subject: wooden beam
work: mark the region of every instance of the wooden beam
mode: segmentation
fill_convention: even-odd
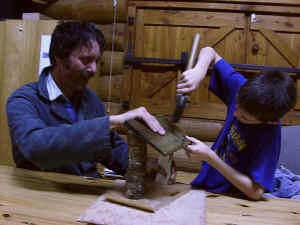
[[[223,3],[246,4],[256,4],[273,5],[277,5],[284,6],[282,5],[291,6],[300,6],[300,2],[297,0],[205,0],[198,4],[207,3],[214,3],[219,4]],[[135,3],[136,5],[140,4],[144,4],[144,6],[147,2],[151,2],[148,4],[156,4],[156,2],[155,1],[135,0],[129,0],[129,2],[130,4]],[[194,2],[192,3],[188,1],[180,0],[182,1],[174,1],[173,5],[174,4],[183,4],[185,5],[194,4]],[[161,4],[173,4],[169,2],[171,1],[161,1]]]
[[[151,8],[155,7],[157,8],[180,9],[193,9],[215,10],[215,9],[227,11],[255,12],[260,13],[280,13],[291,14],[295,15],[296,14],[300,14],[300,5],[292,5],[286,4],[288,5],[280,4],[280,5],[275,3],[271,4],[263,4],[265,5],[255,3],[243,2],[239,3],[223,2],[204,1],[198,2],[171,1],[144,1],[146,0],[141,1],[135,0],[137,1],[129,1],[129,4],[138,8]]]
[[[68,19],[79,20],[84,21],[95,22],[99,24],[106,24],[113,23],[114,19],[114,12],[113,1],[93,0],[85,1],[87,0],[58,0],[51,4],[46,4],[43,8],[42,13],[48,16],[58,19]],[[118,0],[117,7],[116,22],[127,22],[127,0]]]
[[[128,22],[126,36],[126,41],[125,48],[126,52],[131,51],[133,51],[135,40],[136,34],[135,36],[136,20],[135,22],[136,16],[136,7],[134,6],[130,6],[129,4],[128,11],[128,18],[132,18],[131,25],[129,20]],[[123,71],[123,78],[122,93],[121,100],[124,104],[126,102],[129,104],[132,94],[132,87],[133,69],[132,65],[125,65]]]
[[[210,30],[206,32],[203,36],[203,42],[205,43],[204,46],[210,46],[214,47],[216,45],[222,40],[230,33],[234,30],[234,26],[224,26],[219,29],[215,30]]]
[[[300,33],[300,16],[292,16],[280,15],[260,14],[256,14],[256,21],[251,23],[251,30],[258,30],[268,28],[266,29],[271,30],[275,32],[296,33]]]
[[[218,28],[224,26],[228,26],[234,24],[235,27],[244,29],[244,13],[240,13],[224,12],[217,11],[213,12],[209,11],[198,11],[192,10],[187,13],[182,10],[174,10],[176,11],[168,10],[148,9],[144,11],[144,25],[155,25],[168,26],[173,25],[195,27],[203,26],[208,27],[216,27]]]
[[[260,33],[272,44],[274,48],[278,50],[281,55],[294,67],[297,67],[299,58],[298,59],[298,55],[291,50],[285,42],[285,41],[278,36],[274,31],[266,29],[260,29]]]
[[[298,78],[296,83],[298,92],[297,91],[298,95],[298,98],[297,103],[295,107],[296,110],[300,110],[300,78],[299,80]]]
[[[118,74],[118,75],[123,73],[124,65],[124,54],[126,54],[122,51],[113,51],[115,52],[109,51],[104,51],[103,56],[103,62],[104,62],[102,66],[101,71],[99,71],[101,76],[105,76],[110,75],[110,70],[111,58],[113,55],[112,68],[112,75]]]
[[[117,23],[115,26],[115,32],[114,47],[114,51],[124,51],[126,45],[125,38],[127,26],[126,23]],[[112,40],[113,28],[113,24],[102,24],[98,26],[99,28],[103,33],[105,41],[105,50],[107,50],[111,51],[112,47]]]

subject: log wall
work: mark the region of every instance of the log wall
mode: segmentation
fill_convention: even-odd
[[[8,20],[4,22],[0,22],[0,30],[1,28],[0,37],[0,50],[1,54],[0,63],[0,83],[1,87],[0,94],[0,128],[1,132],[0,139],[0,164],[9,165],[14,165],[11,152],[11,146],[6,117],[5,104],[8,97],[15,89],[27,83],[32,82],[38,79],[39,46],[41,34],[50,34],[56,25],[56,21],[49,22],[39,21]]]
[[[99,24],[108,24],[114,22],[114,12],[113,1],[101,0],[58,0],[52,4],[48,4],[42,11],[42,13],[52,18],[59,19],[69,19],[87,21],[91,22],[95,22]],[[117,13],[116,22],[127,22],[127,0],[117,0]]]
[[[188,51],[194,33],[198,32],[202,23],[206,26],[202,31],[201,45],[215,44],[224,56],[231,59],[254,64],[259,63],[274,64],[279,63],[286,66],[295,64],[300,65],[300,58],[295,56],[281,58],[281,55],[272,48],[271,44],[265,45],[262,32],[257,31],[262,27],[273,27],[280,37],[288,42],[289,46],[299,52],[299,23],[296,15],[300,15],[300,4],[298,0],[251,0],[186,1],[132,1],[118,0],[116,33],[114,45],[112,72],[110,77],[112,48],[113,1],[97,0],[59,0],[52,4],[47,4],[42,13],[55,19],[75,19],[96,22],[104,34],[106,41],[106,47],[103,58],[104,62],[103,66],[99,65],[98,73],[88,84],[105,103],[109,114],[118,114],[124,111],[122,107],[125,99],[131,106],[136,107],[143,105],[152,112],[169,114],[175,104],[167,98],[175,98],[175,88],[159,93],[158,86],[163,83],[161,77],[166,80],[175,78],[172,71],[151,65],[145,69],[133,67],[129,65],[124,66],[124,58],[128,45],[128,33],[130,33],[134,55],[141,57],[153,57],[178,58],[181,51]],[[5,111],[5,103],[7,98],[13,90],[26,83],[37,80],[38,76],[39,44],[41,34],[51,34],[57,22],[56,20],[38,21],[12,21],[0,22],[0,81],[2,86],[0,100],[0,127],[1,131],[0,142],[0,164],[13,165],[10,142]],[[209,79],[206,79],[199,93],[193,93],[192,97],[196,100],[197,105],[189,111],[188,115],[179,122],[179,126],[189,135],[205,141],[211,142],[215,140],[222,126],[226,110],[219,100],[207,91]],[[181,150],[175,156],[176,165],[182,170],[196,172],[201,168],[201,163],[188,160]],[[246,47],[245,43],[249,42],[250,47],[256,40],[264,46],[262,55],[252,56],[237,50]],[[253,24],[250,28],[245,21],[245,14],[254,11],[259,14],[259,23]],[[292,111],[285,124],[293,124],[296,113]],[[127,16],[134,17],[134,25],[127,26]],[[227,35],[228,39],[223,43],[215,38]],[[150,148],[149,157],[156,158],[158,154]],[[145,96],[150,98],[149,102],[139,102],[139,98]],[[266,54],[276,56],[270,61],[266,61]],[[119,128],[119,132],[126,136],[127,130]],[[203,118],[195,117],[200,111]],[[154,72],[158,75],[155,77],[148,76]],[[142,77],[142,80],[132,79],[137,76]],[[143,84],[142,93],[137,92]],[[212,103],[207,105],[206,98]],[[181,14],[185,9],[188,13]],[[229,54],[230,51],[237,54]],[[209,28],[215,31],[210,32]],[[179,38],[174,41],[174,37]]]

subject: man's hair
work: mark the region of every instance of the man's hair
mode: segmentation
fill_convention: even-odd
[[[96,41],[98,43],[100,50],[100,54],[102,54],[104,50],[105,44],[104,35],[97,27],[94,23],[83,22],[77,21],[61,21],[56,27],[52,35],[49,53],[50,62],[53,67],[55,64],[55,57],[59,58],[64,59],[68,58],[74,50],[80,47],[84,47],[91,48],[92,46],[92,41]]]
[[[294,82],[292,78],[284,73],[278,70],[266,70],[248,80],[240,89],[237,96],[237,104],[246,111],[260,121],[265,122],[272,122],[276,121],[281,118],[289,111],[295,106],[297,99],[297,90]]]

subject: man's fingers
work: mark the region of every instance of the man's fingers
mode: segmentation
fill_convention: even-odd
[[[164,129],[159,123],[156,119],[156,118],[151,115],[150,114],[149,118],[146,119],[146,122],[149,127],[155,132],[159,133],[159,134],[163,135],[165,134],[165,130]]]
[[[140,107],[139,109],[138,107],[138,117],[141,119],[143,119],[151,130],[160,134],[163,135],[165,134],[165,130],[164,129],[160,124],[155,117],[150,114],[144,107]]]

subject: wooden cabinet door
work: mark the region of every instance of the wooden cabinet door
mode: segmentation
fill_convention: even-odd
[[[253,14],[243,11],[192,9],[187,10],[178,8],[167,9],[137,8],[135,14],[135,30],[133,51],[134,57],[180,59],[181,53],[190,51],[194,35],[199,32],[200,36],[199,49],[206,46],[212,46],[229,63],[250,64],[285,67],[299,67],[300,37],[300,17],[289,15],[270,15],[270,13],[256,13],[253,21]],[[125,80],[131,84],[126,84],[129,98],[130,108],[145,106],[151,113],[172,115],[175,105],[177,77],[181,72],[173,66],[157,64],[143,64],[145,65],[134,66],[130,73],[125,73]],[[184,117],[224,120],[226,115],[226,106],[208,90],[209,75],[202,82],[199,88],[190,94],[190,103],[184,112]],[[283,124],[300,124],[300,112],[296,111],[297,106],[300,110],[300,100],[295,109],[283,118]],[[300,88],[300,83],[297,79],[296,73],[292,75]]]
[[[200,44],[199,49],[207,45],[214,46],[228,61],[239,63],[244,63],[244,54],[245,44],[244,35],[245,15],[242,13],[197,11],[144,9],[138,9],[136,15],[136,32],[134,53],[136,57],[143,57],[173,59],[180,59],[182,52],[189,52],[192,45],[193,38],[196,33],[200,33]],[[139,106],[145,106],[151,113],[171,114],[175,106],[176,88],[177,78],[180,71],[173,66],[167,65],[148,65],[139,66],[134,68],[131,75],[132,79],[130,102],[130,107],[135,108]],[[209,76],[200,85],[199,89],[191,93],[191,102],[184,112],[184,117],[190,117],[212,119],[225,119],[226,107],[215,96],[208,92]]]

